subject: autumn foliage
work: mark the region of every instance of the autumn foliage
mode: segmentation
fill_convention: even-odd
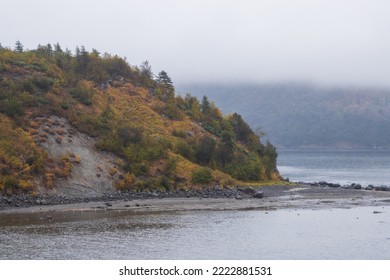
[[[57,115],[65,118],[78,130],[88,134],[96,140],[96,149],[115,154],[121,158],[120,170],[109,169],[108,176],[118,176],[117,187],[122,190],[156,189],[167,190],[217,184],[222,185],[278,179],[276,164],[276,149],[269,143],[264,145],[259,138],[238,114],[224,116],[216,106],[205,97],[200,101],[189,94],[182,96],[176,95],[173,83],[166,72],[162,71],[155,77],[147,61],[140,66],[130,66],[125,59],[95,50],[89,52],[83,47],[76,49],[75,53],[62,49],[59,44],[48,44],[31,51],[15,50],[3,47],[0,52],[0,192],[34,191],[43,181],[49,187],[55,187],[56,178],[69,176],[75,163],[81,159],[66,155],[57,163],[53,162],[40,145],[46,141],[48,134],[55,133],[58,145],[63,142],[63,129],[40,129],[40,125],[34,121],[34,117]],[[62,173],[56,172],[54,167],[62,168]]]

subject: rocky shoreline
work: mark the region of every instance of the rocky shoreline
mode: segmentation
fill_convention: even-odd
[[[122,202],[164,199],[188,199],[192,198],[203,199],[226,199],[237,200],[260,199],[265,198],[269,199],[282,197],[294,199],[323,198],[329,197],[336,198],[345,198],[357,196],[379,196],[390,197],[390,186],[376,186],[370,185],[364,188],[359,184],[342,185],[333,183],[323,182],[306,183],[304,182],[298,182],[292,186],[283,186],[279,185],[263,187],[246,187],[224,188],[214,187],[201,190],[180,190],[168,192],[120,192],[106,193],[102,195],[93,197],[89,196],[85,197],[80,196],[76,197],[68,197],[57,195],[39,195],[35,196],[24,194],[9,196],[0,196],[0,210],[26,208],[40,206],[40,207],[58,205],[84,204],[93,203],[101,203],[109,208],[113,202],[122,201]]]
[[[354,183],[346,185],[343,185],[335,183],[330,183],[323,181],[320,182],[309,183],[301,182],[297,182],[297,184],[304,185],[310,184],[308,185],[312,186],[319,187],[324,187],[339,188],[346,189],[365,190],[385,191],[390,191],[390,186],[383,185],[379,186],[375,186],[371,184],[363,188],[361,184]]]
[[[15,195],[11,196],[0,196],[0,212],[2,209],[15,208],[25,208],[34,206],[57,205],[63,205],[79,203],[104,202],[108,205],[113,201],[127,201],[153,199],[178,198],[228,198],[240,200],[240,199],[255,198],[263,198],[264,192],[258,188],[248,187],[237,187],[235,188],[209,188],[201,190],[181,190],[166,192],[122,192],[104,193],[103,195],[92,197],[91,196],[85,197],[80,196],[76,197],[68,197],[57,195],[38,195],[34,196],[26,194]]]

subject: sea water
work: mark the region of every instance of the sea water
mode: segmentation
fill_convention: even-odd
[[[17,215],[0,215],[0,259],[217,259],[390,259],[390,206],[382,207],[359,207],[348,209],[282,209],[270,211],[194,211],[155,213],[137,213],[109,211],[105,212],[83,212],[67,213],[63,220],[59,218],[49,220],[40,218],[41,214]]]
[[[390,205],[377,207],[357,207],[349,209],[280,209],[272,211],[193,211],[150,213],[136,213],[120,211],[82,212],[68,212],[48,220],[44,214],[5,214],[0,212],[0,259],[390,259]],[[279,151],[278,167],[282,175],[294,181],[325,181],[345,184],[353,182],[363,184],[390,185],[390,152],[376,151],[343,152],[337,151],[321,152]]]
[[[358,183],[366,186],[370,184],[377,185],[390,185],[390,151],[378,151],[375,150],[371,151],[278,151],[278,170],[284,178],[288,178],[292,181],[316,182],[323,181],[344,184]]]

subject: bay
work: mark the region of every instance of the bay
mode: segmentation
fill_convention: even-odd
[[[42,220],[37,216],[2,216],[2,224],[0,228],[0,259],[390,259],[390,206],[382,207],[360,207],[349,209],[331,209],[311,210],[281,209],[273,211],[199,211],[138,214],[122,212],[73,213],[73,218],[67,217],[66,222]]]
[[[370,184],[377,185],[390,185],[390,151],[379,151],[375,150],[369,151],[284,151],[282,150],[278,152],[278,169],[284,178],[288,178],[292,181],[315,182],[324,181],[332,183],[346,184],[357,183],[366,186]]]
[[[0,259],[277,259],[390,259],[390,206],[356,207],[348,209],[290,209],[239,211],[188,211],[145,213],[135,213],[128,211],[68,212],[61,218],[50,220],[38,213],[10,214],[0,214]],[[355,183],[379,185],[383,184],[390,185],[390,151],[279,151],[278,167],[282,175],[294,181],[324,181],[345,184]]]

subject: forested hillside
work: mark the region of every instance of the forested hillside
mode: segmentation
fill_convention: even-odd
[[[246,119],[253,129],[261,128],[266,133],[266,137],[279,148],[297,149],[301,148],[310,149],[390,149],[390,90],[373,88],[361,88],[323,87],[311,85],[289,83],[285,84],[265,84],[261,85],[241,84],[233,85],[213,84],[202,84],[180,85],[179,92],[191,92],[196,96],[202,96],[206,94],[211,99],[216,101],[225,113],[229,113],[235,111],[241,114]]]
[[[154,75],[148,61],[139,66],[132,66],[123,58],[94,50],[88,51],[82,46],[74,52],[62,49],[59,44],[38,46],[36,50],[25,50],[18,41],[13,49],[0,46],[0,193],[37,192],[43,189],[55,189],[59,183],[63,185],[75,175],[75,171],[82,166],[95,170],[97,178],[110,177],[118,190],[169,190],[219,185],[225,186],[280,179],[276,167],[276,149],[269,143],[263,144],[239,114],[222,115],[221,111],[205,97],[200,101],[192,95],[177,96],[169,75],[164,71]],[[76,138],[77,133],[85,133],[96,151],[115,155],[117,160],[108,162],[109,166],[88,161],[83,153],[77,154],[77,141],[88,147],[83,137]],[[73,145],[73,149],[58,155],[61,145]],[[48,152],[48,147],[56,147],[56,153]]]

